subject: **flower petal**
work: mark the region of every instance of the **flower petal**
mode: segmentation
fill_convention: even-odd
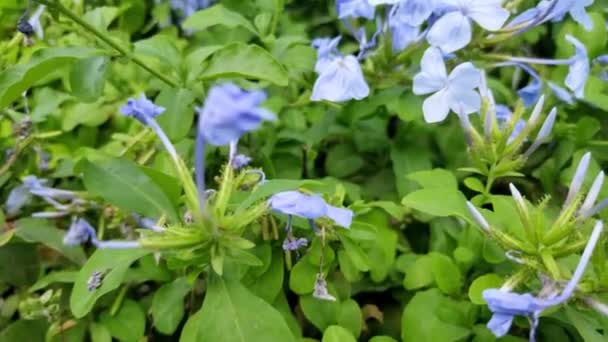
[[[468,89],[463,89],[455,87],[450,86],[449,91],[449,106],[451,110],[459,114],[467,115],[476,112],[480,110],[481,104],[481,97],[478,92]]]
[[[423,108],[424,118],[427,123],[434,123],[443,121],[447,116],[449,112],[449,98],[450,94],[446,89],[442,89],[426,99],[423,104]]]
[[[454,86],[461,89],[473,89],[479,87],[481,82],[481,72],[473,64],[469,62],[465,62],[455,67],[451,73],[449,77],[449,81],[450,87]]]
[[[424,54],[421,61],[421,72],[414,77],[413,86],[413,93],[419,95],[431,93],[439,90],[445,87],[448,78],[445,65],[441,51],[437,48],[433,47],[429,47]]]
[[[468,18],[458,11],[454,11],[446,14],[439,19],[431,28],[428,33],[427,38],[428,42],[433,46],[439,47],[443,52],[448,53],[458,50],[466,46],[470,42],[472,37],[471,28],[471,24]]]
[[[478,24],[486,30],[495,31],[501,28],[509,17],[509,11],[501,7],[502,0],[473,0],[467,9],[466,14]]]

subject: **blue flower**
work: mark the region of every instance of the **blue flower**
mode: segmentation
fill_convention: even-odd
[[[317,62],[319,76],[314,85],[311,97],[311,101],[320,101],[325,100],[335,102],[344,102],[354,99],[359,100],[368,96],[370,90],[364,78],[359,62],[356,57],[350,55],[346,56],[335,57],[327,63],[323,62],[320,66]]]
[[[566,103],[571,105],[574,103],[574,99],[572,95],[565,89],[552,82],[548,81],[547,85],[549,88],[558,99]]]
[[[374,17],[375,7],[368,2],[368,0],[337,0],[336,5],[338,14],[338,18],[342,19],[349,18],[360,18],[373,19]]]
[[[602,231],[603,225],[601,221],[597,221],[583,253],[572,277],[559,295],[546,298],[539,298],[527,293],[523,294],[514,293],[503,290],[495,289],[487,289],[483,291],[482,295],[493,315],[487,326],[496,337],[502,337],[508,332],[515,316],[525,316],[532,317],[533,323],[530,332],[530,340],[535,341],[535,330],[538,324],[538,320],[541,313],[548,308],[561,304],[568,300],[571,296],[581,279]]]
[[[480,96],[474,89],[480,85],[481,79],[481,73],[470,63],[468,62],[457,65],[448,77],[446,69],[441,51],[434,47],[430,47],[425,52],[421,61],[421,71],[414,77],[413,86],[413,90],[414,94],[419,95],[435,93],[424,101],[423,107],[424,117],[426,122],[433,123],[443,121],[449,113],[450,109],[460,115],[466,115],[478,111],[481,105],[481,100]]]
[[[323,217],[327,217],[331,219],[338,225],[345,228],[349,228],[352,222],[353,214],[351,210],[332,206],[326,203],[324,199],[318,195],[307,195],[297,191],[286,191],[275,194],[267,201],[273,210],[291,216],[296,216],[308,219],[313,220]]]
[[[238,170],[246,166],[251,162],[252,158],[246,155],[242,154],[236,154],[232,160],[231,161],[231,167],[236,170]]]
[[[123,115],[134,118],[140,122],[145,125],[149,125],[149,119],[154,118],[164,112],[166,109],[160,106],[156,106],[152,101],[148,100],[144,94],[141,94],[139,99],[129,98],[126,105],[121,107],[120,111]]]
[[[308,245],[308,243],[307,239],[303,238],[297,238],[289,237],[284,240],[284,241],[282,245],[283,250],[286,251],[296,251],[299,249]]]
[[[496,112],[496,117],[498,125],[501,130],[511,121],[513,112],[506,106],[501,104],[495,106]],[[525,127],[526,124],[524,120],[520,119],[514,126],[513,130],[511,134],[508,139],[507,143],[511,143],[522,131]]]
[[[526,72],[531,78],[530,83],[524,87],[518,90],[517,92],[526,107],[530,107],[536,103],[541,95],[542,89],[542,80],[537,72],[526,64],[519,62],[508,62],[504,63],[499,63],[494,66],[500,67],[509,66],[517,67]]]
[[[501,7],[502,0],[444,0],[440,8],[445,14],[435,22],[429,31],[427,37],[428,42],[432,45],[441,48],[443,52],[449,53],[460,49],[468,45],[472,37],[471,19],[487,30],[494,31],[501,28],[509,16],[509,12],[505,9]]]
[[[211,0],[170,0],[170,7],[174,10],[180,11],[182,16],[186,18],[190,16],[195,12],[199,10],[204,9],[210,6],[214,2]]]
[[[591,31],[593,27],[593,22],[587,13],[585,8],[593,4],[594,0],[556,0],[557,3],[543,21],[553,20],[554,21],[561,21],[565,15],[569,13],[573,20],[582,25],[587,31]],[[538,8],[542,9],[550,7],[553,1],[544,0],[539,3]]]
[[[566,39],[575,47],[575,55],[570,60],[570,65],[568,74],[565,80],[565,85],[571,90],[572,90],[577,98],[584,98],[584,91],[590,68],[589,59],[585,45],[571,35],[566,35]]]
[[[91,226],[89,222],[82,218],[77,219],[73,220],[68,231],[64,236],[63,242],[67,246],[75,246],[90,242],[98,248],[120,249],[129,248],[138,248],[142,245],[136,241],[100,241],[97,239],[95,229]]]
[[[390,15],[395,21],[412,26],[421,26],[431,15],[437,6],[434,0],[401,0],[391,10]]]
[[[265,92],[260,90],[246,91],[231,83],[225,83],[225,84],[212,87],[209,91],[203,107],[197,109],[199,116],[199,133],[204,139],[206,143],[217,146],[229,144],[232,141],[238,140],[242,135],[259,127],[264,120],[273,121],[276,119],[273,113],[259,106],[265,101],[266,96]]]
[[[39,5],[33,15],[30,17],[28,21],[37,35],[38,39],[43,39],[44,37],[44,31],[42,26],[40,22],[40,18],[46,7],[45,5]]]
[[[316,38],[311,42],[312,47],[317,50],[317,61],[315,65],[315,71],[319,73],[336,57],[341,55],[338,50],[338,46],[342,36],[338,36],[334,38],[321,37],[323,38]]]

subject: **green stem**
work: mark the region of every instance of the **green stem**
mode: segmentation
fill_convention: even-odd
[[[35,0],[38,2],[54,8],[83,28],[96,36],[101,40],[135,63],[165,83],[173,87],[179,87],[178,83],[170,79],[161,73],[151,68],[142,61],[141,59],[134,55],[127,49],[115,42],[107,35],[88,23],[80,17],[58,2],[46,0]]]

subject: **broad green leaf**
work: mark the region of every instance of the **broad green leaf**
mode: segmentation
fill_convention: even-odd
[[[286,86],[288,83],[288,75],[285,69],[272,55],[262,48],[256,45],[248,45],[241,43],[232,43],[215,52],[210,59],[207,65],[205,65],[201,77],[209,80],[221,78],[229,78],[234,77],[267,81],[279,86]]]
[[[389,336],[374,336],[368,341],[371,342],[399,342],[393,338]]]
[[[33,285],[29,288],[28,292],[34,292],[43,289],[51,284],[58,283],[74,283],[75,280],[78,274],[78,271],[54,271],[42,277]]]
[[[247,286],[254,294],[270,303],[274,302],[277,296],[282,289],[283,285],[284,275],[283,254],[275,250],[273,253],[271,261],[267,270],[258,277],[250,277],[245,279],[244,282]]]
[[[185,20],[182,24],[184,29],[199,31],[200,30],[205,30],[213,26],[220,25],[230,28],[241,27],[246,29],[257,36],[258,33],[254,26],[247,19],[237,12],[228,9],[219,3],[206,9],[196,12]]]
[[[584,314],[569,306],[566,306],[566,314],[571,323],[572,323],[583,338],[584,342],[599,342],[606,341],[608,337],[598,331],[603,329],[603,327],[595,322],[588,314]]]
[[[401,336],[403,341],[430,342],[440,341],[445,342],[460,341],[466,338],[470,334],[470,330],[460,326],[444,322],[437,316],[437,310],[449,299],[443,296],[438,289],[431,289],[426,291],[416,293],[406,306],[403,313],[401,323]]]
[[[322,342],[356,342],[356,338],[348,330],[341,326],[337,325],[334,325],[329,327],[325,330],[323,335]]]
[[[369,259],[367,255],[359,245],[355,242],[349,238],[343,235],[340,235],[340,240],[348,256],[351,260],[354,266],[361,271],[365,272],[370,269],[369,263]]]
[[[109,331],[108,330],[104,325],[96,323],[92,323],[90,326],[90,330],[91,342],[112,342],[112,338]]]
[[[93,307],[96,301],[105,294],[117,288],[122,282],[127,271],[132,263],[150,252],[150,251],[139,249],[98,249],[93,254],[79,272],[73,287],[70,298],[70,307],[73,314],[76,318],[84,317]],[[95,271],[104,273],[102,284],[98,289],[91,291],[87,288],[87,282],[91,276]]]
[[[114,7],[106,6],[102,6],[93,9],[84,14],[83,19],[87,22],[95,27],[99,30],[106,31],[107,29],[116,18],[118,16],[119,12],[118,8]]]
[[[237,342],[277,341],[296,342],[295,338],[279,312],[268,303],[253,294],[237,280],[223,279],[214,275],[210,275],[206,294],[201,310],[191,317],[187,322],[181,334],[180,341],[185,342],[208,341]]]
[[[485,305],[486,303],[482,296],[483,291],[487,289],[494,288],[500,288],[503,284],[503,278],[497,274],[491,273],[480,276],[473,281],[470,286],[468,292],[468,296],[472,303],[479,305]]]
[[[349,330],[354,336],[358,338],[361,334],[363,318],[359,305],[354,299],[348,299],[341,303],[340,306],[337,320],[337,324]]]
[[[15,229],[11,229],[3,232],[0,232],[0,247],[4,246],[6,244],[11,241],[12,238],[15,234]]]
[[[70,85],[73,95],[77,97],[84,102],[93,102],[99,98],[103,93],[105,83],[105,79],[110,62],[109,58],[105,56],[96,56],[77,61],[72,65],[70,73]]]
[[[99,54],[98,50],[78,47],[70,48],[49,48],[36,51],[28,63],[12,66],[0,72],[0,109],[2,109],[20,97],[22,93],[38,82],[47,75],[65,66],[67,66],[79,59],[86,58]]]
[[[432,260],[431,265],[432,273],[438,288],[446,294],[450,294],[454,295],[459,292],[463,285],[463,277],[458,267],[451,258],[439,253],[434,252],[430,254]]]
[[[291,290],[300,295],[308,294],[312,292],[314,288],[314,284],[319,267],[312,264],[307,256],[305,256],[299,260],[291,270],[289,274],[289,286]]]
[[[21,243],[10,243],[0,248],[0,279],[0,283],[7,283],[16,286],[24,286],[33,284],[39,276],[41,266],[38,252],[33,244]]]
[[[155,58],[159,61],[162,66],[169,66],[175,70],[179,70],[180,64],[182,59],[180,53],[175,44],[175,39],[166,35],[157,35],[150,38],[138,41],[134,45],[134,52],[137,54],[143,55]]]
[[[66,104],[62,109],[62,124],[61,129],[64,131],[70,131],[79,125],[91,127],[98,127],[108,120],[116,111],[116,107],[114,105],[104,104],[105,100],[101,98],[92,103],[76,102]],[[80,139],[84,140],[86,139],[82,138]]]
[[[83,178],[86,188],[93,194],[101,197],[123,209],[141,214],[145,216],[156,218],[165,215],[171,222],[177,222],[178,218],[175,209],[163,191],[134,163],[125,159],[110,158],[95,163],[85,160],[83,166]]]
[[[186,278],[178,278],[172,282],[163,285],[154,294],[152,302],[151,311],[155,328],[160,332],[167,335],[172,335],[176,330],[184,315],[184,298],[191,290],[192,286]]]
[[[329,149],[325,163],[325,170],[331,177],[342,178],[347,177],[357,172],[364,166],[365,162],[364,160],[350,144],[340,144]]]
[[[29,320],[21,319],[9,325],[3,330],[0,333],[0,341],[4,342],[29,341],[45,341],[45,334],[48,328],[48,323],[44,320]]]
[[[433,283],[434,279],[432,271],[432,257],[429,255],[424,255],[417,257],[414,263],[408,267],[405,271],[406,274],[403,283],[404,287],[408,290],[413,290],[428,286]]]
[[[156,103],[166,109],[156,120],[171,140],[176,141],[185,137],[189,132],[192,127],[194,112],[193,103],[195,99],[194,93],[188,89],[180,88],[164,88],[156,99]]]
[[[334,301],[321,300],[310,295],[302,296],[301,295],[299,304],[302,311],[307,320],[311,322],[315,327],[321,331],[323,331],[332,324],[337,324],[340,311],[340,302]]]
[[[402,204],[410,208],[415,209],[428,214],[441,217],[452,216],[456,216],[470,221],[467,208],[466,207],[466,199],[462,193],[455,189],[441,188],[426,188],[409,193],[402,199]]]
[[[393,165],[393,171],[399,195],[403,196],[418,188],[415,182],[407,178],[408,174],[418,171],[430,169],[432,167],[431,160],[431,155],[428,150],[413,146],[409,147],[395,144],[391,147],[390,155]]]
[[[76,264],[83,264],[86,260],[86,256],[81,247],[68,247],[63,244],[63,237],[65,232],[54,227],[48,220],[27,218],[16,222],[16,235],[28,242],[36,242],[44,244],[57,251]]]
[[[100,317],[100,323],[104,325],[112,336],[122,342],[130,342],[139,341],[143,338],[145,331],[145,325],[146,319],[144,311],[138,303],[127,298],[122,304],[116,315],[112,315],[107,311],[103,312]]]
[[[442,169],[434,169],[432,170],[419,171],[417,172],[411,173],[406,177],[412,180],[419,184],[423,188],[445,188],[451,190],[458,190],[458,182],[455,176],[449,171]]]

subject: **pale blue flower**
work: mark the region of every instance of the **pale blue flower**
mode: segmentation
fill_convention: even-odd
[[[587,170],[590,164],[591,158],[591,153],[587,151],[580,160],[570,184],[568,193],[565,201],[563,205],[564,208],[568,206],[578,195],[583,185]]]
[[[215,1],[211,0],[170,0],[170,7],[174,10],[179,11],[181,15],[185,18],[189,17],[197,11],[204,9],[210,6]]]
[[[568,74],[565,80],[565,85],[571,90],[572,90],[577,98],[584,98],[584,91],[590,69],[589,59],[585,45],[571,35],[566,35],[566,39],[575,47],[575,55],[570,60],[570,66]]]
[[[314,220],[323,217],[328,217],[338,225],[345,228],[349,228],[352,222],[353,214],[351,210],[328,205],[320,195],[310,195],[304,194],[298,191],[286,191],[275,194],[268,201],[272,210],[288,215],[302,217],[310,220]]]
[[[446,13],[435,22],[429,31],[427,37],[428,42],[433,46],[441,48],[443,52],[450,53],[458,50],[468,45],[472,37],[472,32],[471,19],[485,29],[491,31],[495,31],[501,28],[509,16],[509,12],[501,6],[502,0],[442,0],[441,10]]]
[[[91,226],[89,222],[82,218],[77,219],[73,220],[68,231],[64,236],[63,242],[67,246],[75,246],[90,242],[98,248],[120,249],[127,248],[137,248],[142,246],[138,241],[100,241],[97,239],[95,229]]]
[[[590,214],[602,188],[604,182],[605,176],[604,172],[600,171],[594,180],[592,185],[587,194],[583,203],[579,209],[579,214],[577,215],[583,219],[587,218],[591,216]]]
[[[135,99],[133,98],[129,98],[126,105],[121,107],[120,111],[123,115],[134,118],[140,122],[145,125],[149,125],[149,119],[154,118],[164,112],[165,108],[155,105],[152,101],[148,100],[144,94],[141,94],[139,98]]]
[[[283,242],[282,247],[284,251],[296,251],[299,249],[308,245],[308,242],[306,238],[296,238],[298,239],[291,237],[292,238],[287,237]]]
[[[607,65],[608,63],[608,54],[604,54],[599,56],[594,59],[594,62],[603,65]]]
[[[314,85],[311,97],[311,101],[320,101],[324,100],[334,102],[345,102],[353,99],[360,100],[368,96],[370,91],[369,87],[364,78],[359,62],[355,56],[349,55],[346,56],[334,57],[331,61],[322,65],[321,70],[317,70],[319,75]]]
[[[497,337],[501,337],[507,334],[511,326],[515,316],[524,316],[531,317],[533,321],[530,331],[530,340],[535,341],[535,331],[538,324],[539,317],[542,312],[550,307],[562,304],[570,298],[581,279],[602,231],[603,225],[601,221],[597,221],[583,253],[572,277],[566,285],[561,294],[547,298],[538,298],[528,293],[520,294],[497,289],[487,289],[483,291],[482,295],[493,315],[487,325],[488,329]]]
[[[557,116],[557,109],[554,107],[549,114],[543,123],[536,137],[531,146],[527,149],[523,155],[525,159],[529,158],[540,146],[547,141],[547,139],[551,133],[553,127]],[[529,120],[532,121],[532,119]]]
[[[337,0],[336,5],[338,14],[338,18],[342,19],[349,18],[360,18],[373,19],[374,17],[375,7],[366,0]]]
[[[236,170],[237,170],[241,169],[249,164],[252,160],[253,159],[248,156],[243,154],[238,154],[234,156],[234,157],[231,161],[231,167]]]
[[[566,103],[571,105],[574,104],[574,99],[572,95],[565,89],[552,82],[548,81],[547,84],[549,88],[558,99]]]
[[[43,39],[44,37],[44,31],[42,26],[40,22],[40,18],[46,7],[45,5],[39,5],[33,15],[29,18],[28,22],[32,27],[38,38],[39,39]]]
[[[311,42],[312,47],[317,50],[317,61],[315,65],[315,71],[319,73],[336,57],[341,55],[338,50],[338,46],[342,36],[338,36],[334,38],[321,37],[323,38],[316,38]]]
[[[421,71],[414,77],[413,84],[413,91],[415,95],[433,94],[424,101],[423,106],[424,117],[426,122],[433,123],[443,121],[451,110],[460,115],[466,115],[478,111],[481,105],[481,100],[480,96],[474,89],[480,86],[481,80],[481,76],[480,71],[469,62],[463,63],[455,67],[448,77],[442,54],[438,48],[430,47],[425,52],[421,61]]]
[[[431,15],[436,8],[436,0],[403,0],[399,2],[391,9],[390,16],[396,22],[417,27],[423,24]]]
[[[246,91],[231,83],[225,83],[225,84],[212,87],[209,91],[203,107],[197,108],[199,116],[199,133],[204,139],[205,143],[217,146],[229,144],[232,141],[238,140],[242,135],[259,127],[263,121],[275,121],[275,115],[266,109],[260,107],[261,103],[265,101],[266,97],[265,92],[260,90]]]
[[[550,20],[557,21],[561,21],[566,14],[570,14],[573,20],[582,25],[587,31],[591,31],[593,27],[593,23],[585,8],[591,6],[595,0],[556,0],[557,4],[553,8],[546,16],[546,17],[542,22]],[[552,1],[547,0],[543,0],[538,6],[539,9],[550,8]]]
[[[533,105],[537,102],[541,95],[542,89],[542,80],[539,75],[534,69],[523,63],[519,62],[506,62],[504,63],[499,63],[494,66],[501,67],[510,66],[517,67],[524,71],[529,75],[531,79],[529,84],[522,88],[517,91],[518,94],[527,108]]]

